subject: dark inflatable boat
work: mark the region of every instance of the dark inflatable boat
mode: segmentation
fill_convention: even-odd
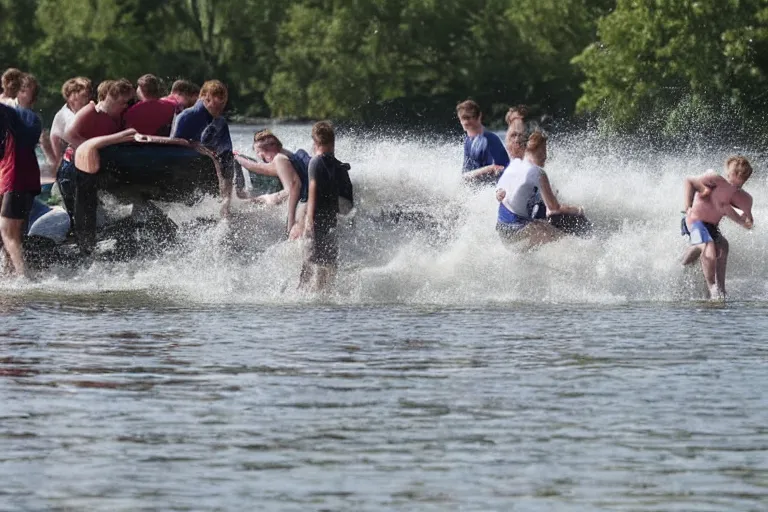
[[[89,174],[86,186],[79,182],[75,202],[83,200],[86,208],[75,206],[73,227],[68,234],[52,237],[29,234],[25,240],[25,253],[31,267],[40,269],[53,265],[77,266],[81,261],[94,257],[112,260],[121,260],[154,255],[175,243],[179,227],[154,202],[164,202],[192,204],[200,200],[205,195],[217,195],[219,188],[214,156],[188,145],[165,142],[128,142],[99,148],[100,165],[97,173]],[[108,193],[121,204],[120,212],[111,212],[104,203],[99,207],[98,195],[102,192]],[[110,220],[97,226],[97,208],[104,208],[104,217]],[[127,215],[125,205],[130,205]]]
[[[131,201],[135,198],[167,202],[194,203],[205,195],[214,195],[218,193],[218,181],[214,159],[210,156],[202,153],[190,146],[145,142],[128,142],[99,149],[101,168],[97,174],[98,180],[98,189],[109,193],[117,198]]]

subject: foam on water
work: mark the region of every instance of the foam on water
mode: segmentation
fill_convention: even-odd
[[[702,278],[698,266],[684,270],[678,261],[686,243],[679,231],[683,176],[712,168],[719,170],[730,151],[689,148],[674,154],[634,148],[601,140],[592,132],[551,138],[547,170],[562,202],[582,205],[598,230],[590,239],[569,237],[527,253],[504,247],[495,232],[496,203],[493,189],[469,190],[460,180],[461,145],[405,138],[401,140],[354,134],[339,139],[336,152],[341,160],[351,162],[357,211],[353,219],[341,221],[341,264],[336,289],[330,297],[316,298],[295,291],[301,262],[301,243],[280,241],[286,206],[268,208],[237,201],[234,219],[198,228],[185,234],[182,245],[152,262],[98,263],[72,274],[57,273],[33,283],[2,283],[5,293],[27,293],[31,289],[45,293],[88,294],[104,291],[140,291],[194,303],[290,303],[321,300],[337,303],[393,303],[463,305],[542,301],[558,303],[686,300],[702,296]],[[746,188],[754,196],[756,227],[748,232],[725,219],[721,228],[732,244],[727,282],[730,296],[742,300],[764,300],[768,275],[762,262],[768,243],[765,209],[768,193],[765,157],[747,152],[756,171]],[[203,215],[214,217],[220,205],[211,198],[191,208],[173,206],[168,208],[173,219],[184,221]],[[287,148],[309,147],[309,127],[275,127]],[[251,128],[240,127],[234,131],[236,149],[248,152]]]

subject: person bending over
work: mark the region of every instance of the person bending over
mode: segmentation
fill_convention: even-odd
[[[244,188],[244,178],[234,159],[232,142],[228,125],[226,119],[222,116],[228,100],[228,92],[226,87],[220,80],[209,80],[204,83],[198,100],[194,106],[186,109],[178,116],[174,130],[171,134],[171,138],[181,138],[200,145],[213,153],[220,165],[216,169],[220,169],[219,182],[220,193],[224,202],[222,209],[222,215],[228,217],[233,186],[233,178],[237,180],[238,192]]]
[[[539,195],[543,199],[547,216],[557,214],[584,214],[582,209],[560,203],[552,189],[550,182],[543,168],[547,159],[546,138],[542,132],[537,131],[532,134],[528,141],[524,155],[525,159],[515,159],[504,171],[498,183],[496,194],[499,205],[496,230],[504,242],[513,242],[523,240],[531,247],[552,241],[564,234],[544,220],[536,219],[534,210],[537,205]],[[519,137],[514,144],[521,145]],[[516,148],[510,147],[510,155]]]
[[[117,140],[129,138],[136,133],[134,129],[121,130],[122,115],[134,95],[133,85],[125,78],[110,82],[105,86],[103,82],[98,89],[105,95],[98,103],[90,102],[77,113],[65,132],[65,140],[69,141],[72,150],[67,150],[57,173],[57,181],[66,208],[73,220],[73,226],[81,249],[88,254],[95,248],[96,212],[98,201],[96,175],[84,171],[75,167],[75,152],[86,140],[114,135]]]
[[[304,228],[303,216],[307,201],[308,187],[308,165],[311,157],[305,150],[299,149],[294,153],[284,148],[280,140],[270,130],[263,130],[254,135],[253,148],[258,157],[262,159],[263,163],[238,155],[235,158],[244,168],[251,172],[262,175],[278,177],[283,187],[279,192],[257,196],[251,200],[258,203],[279,204],[288,199],[287,233],[290,239],[296,239],[300,237]]]
[[[691,246],[683,257],[683,265],[691,264],[699,258],[710,298],[724,299],[726,293],[725,284],[726,268],[729,251],[729,243],[719,230],[719,222],[723,217],[727,217],[747,229],[751,229],[754,222],[751,211],[753,199],[742,187],[751,176],[753,171],[749,162],[744,156],[732,156],[725,162],[725,178],[711,171],[697,177],[687,177],[684,182],[684,210],[683,233],[689,236]]]

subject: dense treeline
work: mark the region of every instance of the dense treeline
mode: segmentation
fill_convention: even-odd
[[[229,84],[232,110],[239,115],[345,119],[367,122],[413,121],[444,122],[451,119],[456,102],[469,96],[479,101],[491,119],[499,120],[509,104],[525,102],[562,117],[574,114],[598,114],[609,128],[630,131],[651,126],[674,134],[694,126],[708,130],[739,114],[754,122],[768,111],[766,76],[768,69],[768,0],[494,0],[24,0],[0,0],[0,65],[32,70],[44,85],[41,107],[48,111],[62,101],[57,92],[63,80],[83,74],[97,81],[107,77],[126,77],[133,80],[147,71],[169,79],[184,77],[199,83],[215,76]]]

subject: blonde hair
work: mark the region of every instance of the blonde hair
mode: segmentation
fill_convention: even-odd
[[[89,96],[92,91],[92,83],[88,78],[82,77],[76,77],[68,80],[63,84],[61,89],[62,95],[65,100],[68,100],[69,96],[73,94],[77,94],[85,90],[89,91]]]
[[[536,130],[529,136],[526,147],[526,151],[530,152],[534,152],[545,146],[547,142],[547,137],[542,131]]]
[[[277,151],[281,151],[283,146],[280,140],[269,130],[263,130],[254,134],[254,144],[264,149],[276,149]]]
[[[26,73],[22,76],[21,83],[21,89],[33,88],[33,92],[31,101],[36,101],[39,91],[39,84],[37,80],[33,74]]]
[[[24,74],[22,71],[16,68],[9,68],[4,71],[0,80],[4,95],[9,98],[16,98],[17,95],[22,86],[22,81]]]
[[[518,105],[510,108],[505,116],[505,121],[509,126],[517,119],[525,122],[529,114],[528,107],[525,105]]]
[[[753,172],[752,167],[747,158],[741,155],[730,156],[726,161],[726,169],[730,170],[732,169],[736,176],[745,181],[750,178]]]
[[[134,97],[134,89],[130,81],[124,78],[111,82],[107,91],[107,95],[112,98],[115,99],[127,96]]]
[[[101,101],[105,100],[111,87],[115,82],[115,80],[104,80],[98,85],[97,90],[97,101]]]
[[[204,83],[200,91],[200,98],[210,95],[216,97],[224,99],[228,99],[228,92],[226,87],[221,81],[217,80],[209,80]]]

